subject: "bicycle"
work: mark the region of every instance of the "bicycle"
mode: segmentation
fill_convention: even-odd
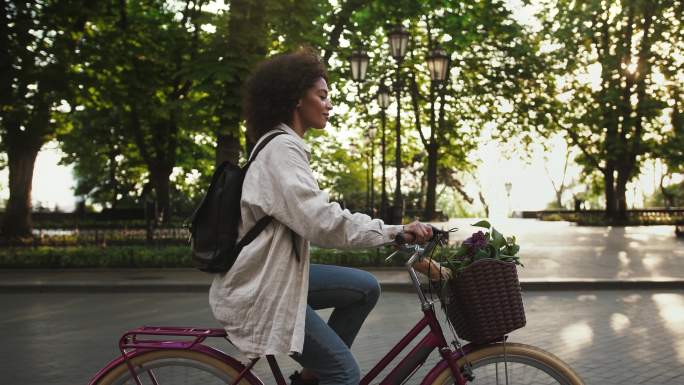
[[[491,383],[500,384],[547,384],[582,385],[583,381],[572,368],[551,353],[530,345],[507,342],[507,337],[487,343],[462,345],[456,337],[448,344],[434,309],[434,302],[427,298],[413,265],[448,240],[448,232],[436,230],[434,238],[424,246],[416,245],[402,245],[399,250],[412,254],[405,265],[420,301],[423,317],[361,380],[360,385],[368,385],[379,376],[400,353],[426,329],[430,330],[419,342],[379,383],[383,385],[390,384],[402,384],[420,368],[434,350],[439,352],[441,359],[421,381],[421,385],[478,384]],[[252,370],[259,358],[243,363],[218,349],[202,344],[207,338],[223,338],[229,341],[223,329],[212,328],[144,326],[127,332],[119,339],[119,348],[122,354],[97,373],[88,384],[95,385],[153,384],[160,385],[192,383],[206,385],[218,383],[236,385],[264,385]],[[275,358],[267,355],[267,361],[278,385],[287,385]]]

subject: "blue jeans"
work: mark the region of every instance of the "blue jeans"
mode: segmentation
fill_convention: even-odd
[[[356,269],[338,266],[311,264],[310,269],[308,303],[305,325],[305,340],[302,354],[292,356],[297,362],[317,375],[320,385],[358,385],[360,378],[360,371],[356,361],[349,349],[365,319],[375,305],[380,294],[380,287],[375,277],[370,273]],[[314,310],[334,308],[327,324]]]

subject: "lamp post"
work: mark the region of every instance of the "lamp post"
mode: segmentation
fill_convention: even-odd
[[[510,216],[511,212],[511,204],[510,199],[512,187],[512,183],[511,181],[507,181],[505,184],[506,194],[507,192],[508,209],[507,216]]]
[[[382,169],[381,190],[380,215],[381,218],[386,221],[388,220],[388,207],[386,187],[386,129],[386,110],[390,103],[390,91],[383,81],[380,85],[377,96],[379,106],[381,110],[381,165]]]
[[[427,64],[429,71],[431,80],[430,91],[430,119],[431,135],[427,150],[428,152],[428,159],[427,180],[428,184],[424,216],[425,220],[432,220],[435,215],[436,207],[437,163],[438,165],[438,144],[435,138],[436,127],[435,126],[435,90],[442,91],[442,85],[445,81],[449,64],[449,57],[441,47],[437,46],[430,52],[427,58]],[[439,130],[442,131],[441,122],[441,118]]]
[[[396,125],[395,129],[396,133],[395,165],[396,169],[396,182],[394,196],[394,203],[392,213],[392,219],[391,223],[400,224],[403,216],[403,201],[401,193],[401,126],[400,122],[401,90],[401,64],[406,53],[409,38],[409,34],[400,24],[388,33],[391,55],[395,59],[397,66],[397,76],[395,84],[395,89],[397,104]]]
[[[370,145],[370,149],[369,182],[370,199],[369,210],[370,215],[374,216],[375,201],[374,186],[374,146],[376,131],[375,125],[371,125],[369,129],[366,134]]]
[[[351,70],[351,79],[357,83],[357,94],[361,100],[361,96],[360,83],[364,81],[366,76],[366,73],[370,59],[366,52],[362,48],[357,48],[348,58]],[[367,183],[366,200],[366,207],[372,210],[372,206],[370,206],[370,195],[368,195],[373,193],[367,188],[371,183]],[[372,179],[372,173],[367,169],[367,182]]]

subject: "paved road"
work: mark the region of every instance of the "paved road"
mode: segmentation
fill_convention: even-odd
[[[532,292],[524,294],[529,326],[512,334],[511,340],[534,344],[551,351],[572,365],[585,379],[587,384],[684,384],[684,291],[667,292],[622,290],[616,291],[573,292]],[[116,342],[122,331],[145,324],[216,326],[207,304],[207,295],[198,293],[180,294],[109,294],[39,293],[35,294],[0,294],[3,313],[0,323],[0,376],[2,385],[63,384],[84,384],[106,362],[117,355]],[[415,295],[407,293],[389,292],[384,294],[359,335],[353,349],[363,371],[367,371],[421,316]],[[285,357],[279,357],[284,373],[294,370],[294,362]],[[274,383],[263,365],[256,368],[266,383]],[[435,356],[409,383],[420,383],[416,380],[435,360]],[[231,350],[226,342],[216,341],[220,349]]]
[[[684,278],[684,239],[675,237],[674,226],[593,227],[579,226],[569,222],[548,222],[529,219],[499,219],[491,222],[505,235],[515,235],[521,247],[520,255],[526,267],[520,270],[521,279],[555,277],[566,279],[581,278],[606,279],[643,279]],[[460,230],[451,235],[451,241],[461,240],[479,229],[468,226],[477,221],[472,219],[454,219],[443,227],[458,227]]]

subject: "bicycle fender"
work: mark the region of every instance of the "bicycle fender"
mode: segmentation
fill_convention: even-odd
[[[223,362],[230,366],[237,371],[240,372],[246,368],[240,361],[228,355],[222,351],[212,347],[200,344],[197,344],[187,350],[195,351],[206,354]],[[102,377],[103,377],[112,370],[120,365],[125,364],[125,357],[120,356],[109,362],[106,366],[96,373],[94,377],[89,381],[88,385],[94,385],[98,383]],[[253,385],[265,385],[253,372],[249,371],[243,378]],[[132,359],[141,355],[159,349],[137,349],[128,353],[128,359]]]

